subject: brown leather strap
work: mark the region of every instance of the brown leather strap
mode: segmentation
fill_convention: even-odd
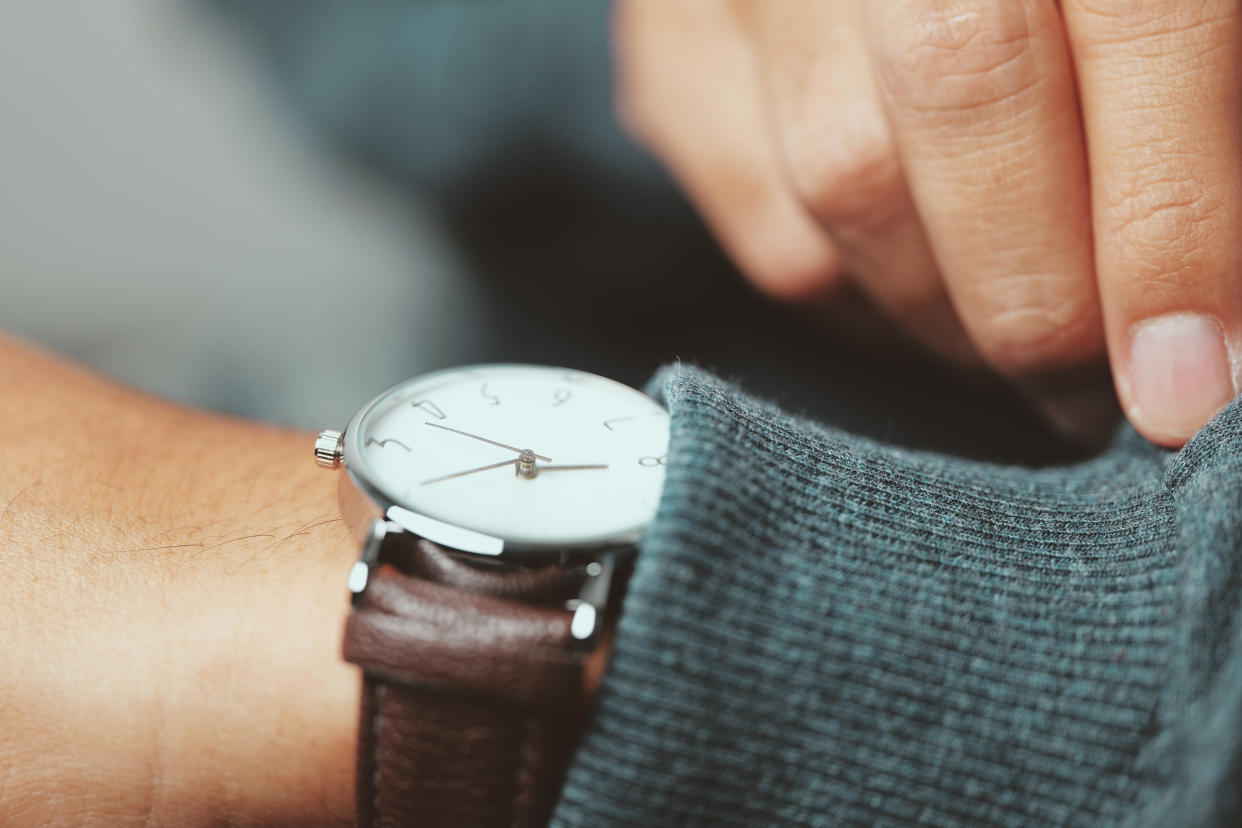
[[[361,826],[512,826],[532,828],[546,824],[583,719],[581,658],[571,648],[570,619],[563,602],[575,596],[583,577],[556,567],[525,571],[487,570],[468,565],[426,541],[411,546],[373,573],[361,602],[346,623],[345,658],[364,669],[359,738],[357,800]]]

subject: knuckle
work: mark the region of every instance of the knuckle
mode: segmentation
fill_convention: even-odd
[[[844,281],[844,270],[838,257],[821,255],[805,256],[780,246],[750,243],[735,251],[737,263],[755,288],[771,298],[784,301],[797,302],[818,298],[836,291]]]
[[[950,307],[944,283],[935,278],[889,278],[882,283],[883,296],[880,300],[884,308],[896,319],[915,319],[925,316],[929,309],[943,306]]]
[[[1189,4],[1180,0],[1145,0],[1141,2],[1120,4],[1106,0],[1068,0],[1065,9],[1083,22],[1077,27],[1079,43],[1087,56],[1097,49],[1108,49],[1117,45],[1137,46],[1146,41],[1166,41],[1172,38],[1189,42],[1198,41],[1208,43],[1215,39],[1202,37],[1237,21],[1240,13],[1236,3],[1217,0]]]
[[[803,202],[816,218],[828,225],[858,222],[887,214],[898,204],[903,188],[895,148],[886,126],[881,123],[868,128],[856,127],[832,142],[804,140],[788,135],[784,141],[786,158],[795,189]]]
[[[1220,189],[1188,175],[1138,176],[1104,208],[1107,218],[1102,236],[1103,256],[1134,278],[1152,283],[1153,287],[1163,282],[1183,284],[1197,272],[1211,269],[1208,265],[1218,251],[1228,250],[1230,217],[1225,209],[1226,199]]]
[[[1027,378],[1072,367],[1097,357],[1102,343],[1102,328],[1096,304],[1089,296],[1066,295],[1060,278],[1036,275],[1027,277],[1008,277],[1000,283],[1008,289],[994,291],[988,307],[975,319],[969,320],[972,337],[987,360],[1002,373],[1010,377]]]
[[[1048,15],[1026,0],[1020,2],[951,4],[926,0],[896,3],[886,18],[886,33],[878,43],[884,81],[894,105],[909,114],[941,118],[948,115],[998,107],[1019,100],[1041,84],[1046,76],[1039,55],[1040,44],[1050,38]]]

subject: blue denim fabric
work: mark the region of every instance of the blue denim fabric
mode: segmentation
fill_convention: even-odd
[[[1236,825],[1242,701],[1242,406],[1232,405],[1176,455],[1154,448],[1124,428],[1104,454],[1077,465],[1031,470],[892,448],[793,417],[703,372],[674,366],[651,383],[673,414],[668,476],[660,512],[634,572],[596,714],[573,766],[553,823],[559,826],[910,825]]]

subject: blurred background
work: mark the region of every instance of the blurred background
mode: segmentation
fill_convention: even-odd
[[[703,365],[793,409],[887,441],[994,459],[1047,462],[1068,455],[1006,391],[958,383],[923,363],[865,355],[754,293],[725,259],[669,178],[619,130],[613,116],[606,2],[519,0],[501,5],[445,0],[349,7],[326,2],[120,0],[65,8],[32,0],[8,0],[0,9],[0,326],[164,397],[311,429],[338,424],[385,386],[432,368],[474,361],[539,361],[592,370],[641,386],[659,365],[679,358]]]

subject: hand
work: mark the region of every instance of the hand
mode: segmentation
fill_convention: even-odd
[[[861,291],[911,338],[958,365],[982,364],[1015,382],[1055,424],[1072,433],[1091,436],[1109,424],[1114,395],[1105,382],[1108,366],[1124,412],[1146,438],[1173,447],[1183,443],[1238,390],[1237,355],[1242,354],[1242,200],[1242,106],[1242,7],[1229,2],[1112,4],[1095,0],[732,0],[628,0],[617,5],[616,38],[623,118],[679,178],[737,264],[761,290],[792,300],[832,301],[848,285]]]

